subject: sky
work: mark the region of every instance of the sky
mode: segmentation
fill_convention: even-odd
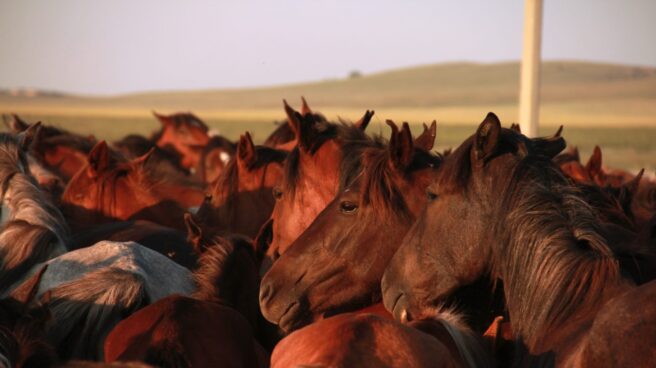
[[[491,62],[518,60],[521,56],[524,0],[276,0],[111,0],[0,0],[0,88],[28,87],[86,94],[116,94],[143,91],[254,87],[346,77],[353,70],[369,73],[417,65],[456,61]],[[656,0],[544,0],[543,40],[542,55],[545,60],[584,60],[656,67]]]

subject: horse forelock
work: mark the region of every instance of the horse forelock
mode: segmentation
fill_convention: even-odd
[[[371,206],[376,214],[385,218],[396,217],[410,221],[413,217],[406,199],[406,194],[400,182],[412,183],[412,173],[424,169],[440,167],[442,160],[441,155],[421,149],[415,148],[411,163],[400,173],[389,163],[390,152],[388,147],[369,147],[362,152],[362,176],[360,200],[363,204]]]

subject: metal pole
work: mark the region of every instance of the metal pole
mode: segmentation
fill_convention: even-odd
[[[538,136],[539,120],[540,78],[541,39],[542,19],[542,0],[525,0],[523,51],[521,66],[521,77],[519,111],[519,121],[522,133],[530,137],[534,137]]]

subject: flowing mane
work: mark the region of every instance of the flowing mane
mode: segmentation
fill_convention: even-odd
[[[3,207],[3,215],[7,220],[0,229],[0,290],[7,291],[8,287],[19,279],[29,268],[37,263],[45,261],[66,251],[68,236],[68,227],[61,213],[47,196],[40,188],[33,177],[29,173],[27,159],[19,147],[16,137],[6,134],[0,134],[0,184]]]
[[[518,134],[504,130],[499,155],[504,152],[528,150],[508,178],[509,182],[500,196],[502,202],[494,238],[500,240],[493,252],[493,273],[501,276],[506,293],[508,309],[512,317],[513,330],[522,337],[529,347],[534,348],[547,336],[573,316],[595,308],[602,299],[606,287],[617,285],[621,280],[618,261],[615,256],[625,250],[612,247],[601,234],[593,208],[582,198],[580,193],[551,162],[546,155],[534,151],[535,147],[526,147]]]

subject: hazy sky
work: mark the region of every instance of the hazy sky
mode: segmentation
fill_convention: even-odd
[[[118,93],[149,90],[238,87],[267,85],[341,77],[356,69],[365,73],[407,66],[448,61],[495,61],[518,60],[521,55],[523,0],[324,0],[216,0],[212,1],[136,0],[0,0],[0,87],[33,87],[84,93]],[[656,0],[545,0],[543,58],[548,59],[576,59],[656,66]]]

